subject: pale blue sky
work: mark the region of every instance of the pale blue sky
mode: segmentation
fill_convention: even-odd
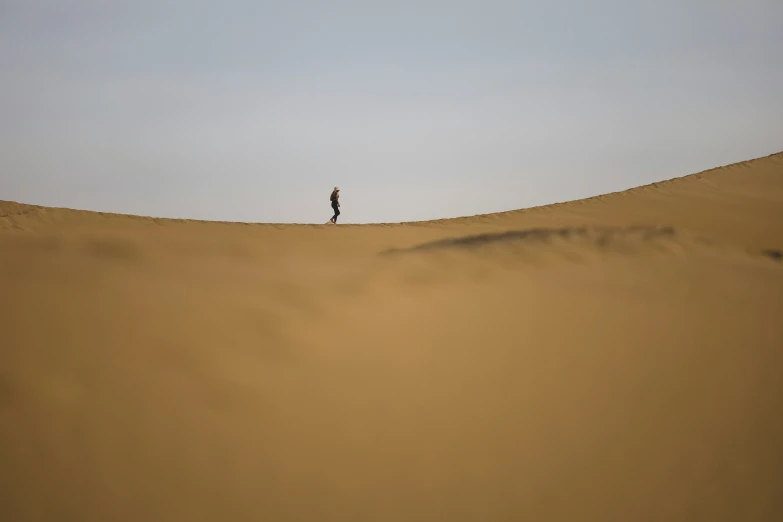
[[[546,1],[349,1],[0,0],[0,198],[39,204],[159,216],[240,221],[324,223],[331,215],[327,196],[336,183],[342,187],[343,223],[406,221],[508,210],[597,195],[783,150],[783,3],[779,0]]]

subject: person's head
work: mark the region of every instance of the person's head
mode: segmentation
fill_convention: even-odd
[[[335,186],[334,190],[335,192],[339,192],[340,190],[338,186]]]

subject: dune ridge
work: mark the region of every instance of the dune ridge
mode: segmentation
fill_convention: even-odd
[[[571,201],[555,203],[522,209],[460,217],[446,218],[424,221],[412,221],[397,223],[350,224],[345,226],[379,226],[431,224],[514,214],[518,213],[557,208],[603,200],[608,197],[613,197],[636,194],[640,192],[657,189],[688,180],[702,180],[712,174],[727,170],[734,170],[753,167],[773,168],[783,161],[783,151],[765,156],[712,168],[701,172],[684,175],[623,190]],[[83,214],[112,218],[119,218],[166,223],[213,223],[242,225],[301,226],[323,226],[319,224],[275,223],[258,223],[230,221],[215,221],[192,219],[181,219],[74,209],[65,207],[53,207],[0,200],[0,218],[10,219],[30,214],[43,218],[43,213],[61,213],[65,216]]]
[[[350,521],[575,520],[770,521],[783,517],[783,320],[783,153],[611,194],[517,211],[422,222],[336,226],[225,223],[151,218],[0,202],[0,521],[318,520]]]

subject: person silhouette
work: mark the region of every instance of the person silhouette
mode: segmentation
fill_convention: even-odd
[[[337,219],[340,214],[340,210],[339,209],[340,205],[339,200],[339,195],[340,189],[336,185],[333,191],[330,196],[331,206],[334,212],[334,216],[330,219],[329,223],[335,224],[337,223]]]

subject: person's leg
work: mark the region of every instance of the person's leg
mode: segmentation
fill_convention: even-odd
[[[332,206],[332,207],[334,211],[334,215],[332,219],[332,222],[336,224],[337,222],[338,216],[340,215],[340,211],[338,206],[335,202]]]

